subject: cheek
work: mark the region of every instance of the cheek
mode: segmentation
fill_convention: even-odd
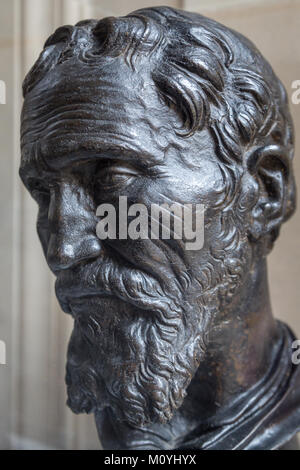
[[[224,183],[222,175],[218,167],[208,164],[205,170],[193,169],[179,167],[171,170],[166,170],[164,176],[159,178],[145,181],[145,185],[141,189],[139,195],[143,197],[145,203],[160,203],[158,204],[166,203],[170,204],[175,202],[181,204],[203,204],[207,209],[211,209],[218,205],[224,198]]]

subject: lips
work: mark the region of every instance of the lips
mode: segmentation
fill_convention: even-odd
[[[75,303],[82,302],[93,296],[100,296],[108,293],[105,289],[101,289],[101,286],[96,282],[97,272],[103,266],[99,259],[96,263],[92,263],[88,264],[68,270],[61,271],[57,276],[55,287],[56,295],[60,303],[61,307],[65,313],[71,313],[71,309],[70,304]]]

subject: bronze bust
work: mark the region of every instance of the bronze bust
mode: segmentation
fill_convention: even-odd
[[[268,63],[252,43],[240,34],[202,16],[165,7],[138,10],[124,17],[82,21],[76,25],[60,27],[49,37],[39,58],[25,79],[21,131],[22,158],[20,171],[21,179],[39,205],[37,228],[47,262],[56,277],[56,293],[63,310],[74,318],[74,328],[69,344],[66,379],[69,407],[76,413],[94,413],[100,439],[105,449],[283,449],[300,428],[300,373],[292,358],[294,335],[287,326],[273,318],[269,299],[266,258],[279,234],[281,224],[293,214],[295,207],[295,187],[292,168],[293,148],[293,128],[284,87]],[[120,218],[120,198],[126,199],[128,205],[165,205],[170,216],[173,234],[178,216],[166,205],[174,203],[179,209],[200,204],[205,208],[203,246],[199,249],[186,250],[185,237],[120,237],[120,225],[115,227],[116,237],[99,238],[96,228],[100,218],[97,209],[101,204],[112,205]],[[163,231],[164,225],[161,214],[156,222]]]

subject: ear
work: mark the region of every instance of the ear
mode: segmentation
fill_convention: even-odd
[[[286,219],[287,207],[289,196],[290,162],[288,149],[279,145],[271,145],[253,149],[246,154],[246,163],[248,172],[254,180],[257,186],[257,200],[252,210],[251,222],[249,228],[249,234],[256,240],[267,235],[271,235],[272,242],[276,238],[281,224]]]

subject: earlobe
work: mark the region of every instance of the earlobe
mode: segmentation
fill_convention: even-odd
[[[252,209],[252,217],[249,232],[254,239],[258,239],[263,236],[277,232],[285,217],[286,208],[288,197],[288,193],[290,169],[290,163],[287,149],[280,145],[271,145],[252,149],[246,156],[246,164],[248,173],[255,179],[258,185],[258,195],[256,204]]]

